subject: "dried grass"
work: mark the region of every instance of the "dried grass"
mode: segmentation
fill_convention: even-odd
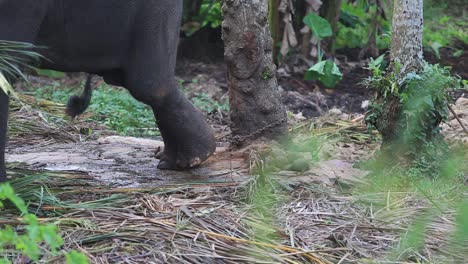
[[[391,250],[397,247],[401,236],[415,218],[431,208],[430,204],[421,200],[412,193],[398,193],[399,199],[388,199],[390,194],[380,193],[357,197],[340,193],[333,189],[314,185],[286,186],[288,190],[277,190],[283,193],[283,199],[276,200],[276,204],[260,201],[261,207],[267,204],[272,220],[257,212],[255,202],[249,202],[252,192],[256,192],[257,178],[244,183],[206,184],[167,186],[149,189],[111,189],[103,187],[86,175],[70,173],[35,173],[19,171],[12,184],[20,195],[30,202],[30,210],[38,214],[40,221],[57,224],[65,241],[64,252],[75,248],[88,256],[92,263],[354,263],[383,263]],[[454,212],[447,211],[433,219],[429,225],[424,248],[409,253],[415,261],[431,263],[437,261],[445,263],[464,260],[466,251],[450,246],[449,238],[454,226]],[[362,123],[351,120],[319,123],[313,126],[310,122],[294,127],[293,132],[303,130],[313,134],[340,138],[356,143],[367,143],[372,137]],[[67,137],[61,127],[54,127],[47,122],[42,125],[32,122],[31,127],[19,128],[18,135],[41,132],[50,134],[56,128],[62,140],[73,140],[73,136]],[[22,218],[17,219],[15,212],[7,210],[0,213],[0,225],[22,226]],[[47,263],[64,263],[64,258],[45,254],[43,260]],[[51,107],[50,112],[59,115],[61,106],[42,102],[42,107]],[[13,106],[17,121],[26,110],[23,105]],[[22,258],[12,251],[3,253],[15,261]],[[259,236],[258,232],[273,233],[275,239]],[[376,209],[372,204],[387,204]]]

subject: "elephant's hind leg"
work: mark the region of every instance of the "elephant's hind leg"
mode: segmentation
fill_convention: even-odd
[[[137,85],[133,86],[130,85],[128,89],[135,98],[151,106],[155,115],[156,121],[164,141],[165,147],[158,166],[159,169],[185,169],[194,167],[200,164],[213,154],[216,148],[216,144],[214,134],[212,129],[207,123],[203,114],[196,108],[192,104],[176,86],[175,80],[171,81],[162,81],[158,83],[160,85],[146,87]]]

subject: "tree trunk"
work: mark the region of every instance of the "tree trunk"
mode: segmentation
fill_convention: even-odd
[[[379,18],[384,15],[383,10],[380,6],[379,0],[373,0],[372,2],[368,2],[375,6],[375,12],[372,17],[371,26],[371,31],[369,35],[368,41],[364,48],[361,50],[358,56],[358,59],[361,60],[365,58],[371,57],[376,58],[379,54],[379,52],[377,44],[377,36],[378,29],[380,26],[380,20]]]
[[[341,9],[341,0],[327,0],[329,1],[324,1],[321,12],[323,17],[328,20],[332,28],[333,35],[329,38],[328,38],[323,41],[323,48],[332,56],[330,57],[335,57],[336,45],[336,38],[338,29],[338,25]]]
[[[280,13],[278,9],[279,4],[279,0],[269,0],[269,21],[271,29],[273,41],[273,56],[274,62],[277,62],[278,56],[278,52],[279,50],[276,44],[280,42],[281,40],[280,17]]]
[[[418,73],[422,70],[423,54],[422,40],[423,32],[423,0],[394,0],[393,26],[391,52],[390,54],[391,60],[391,65],[388,71],[389,74],[399,69],[396,73],[397,80],[401,80],[410,72]],[[384,145],[388,145],[396,140],[401,133],[398,129],[398,123],[401,117],[402,106],[398,96],[392,95],[385,99],[383,95],[379,95],[376,102],[383,102],[382,117],[376,125],[383,137],[383,141]]]
[[[231,118],[231,128],[232,134],[248,141],[263,137],[271,139],[287,134],[286,110],[281,100],[276,77],[276,67],[272,60],[273,45],[268,20],[268,0],[224,0],[222,8],[224,16],[222,27],[225,46],[225,58],[228,68],[228,82],[230,98]]]
[[[423,0],[394,0],[394,7],[392,41],[390,57],[393,64],[397,63],[402,66],[399,75],[404,76],[410,72],[418,72],[422,69],[423,53],[422,39],[423,35]]]

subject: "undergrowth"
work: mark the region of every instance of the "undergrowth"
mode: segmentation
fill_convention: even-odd
[[[468,222],[466,218],[468,214],[468,187],[464,176],[468,171],[468,167],[464,162],[468,157],[467,147],[452,147],[445,158],[437,160],[439,171],[430,173],[418,166],[407,168],[399,166],[388,166],[394,162],[381,156],[360,165],[362,169],[370,170],[371,174],[366,179],[366,183],[356,187],[353,192],[353,196],[364,202],[375,212],[383,211],[393,212],[410,211],[410,220],[407,224],[407,229],[401,233],[400,239],[388,253],[385,258],[391,261],[412,261],[425,262],[419,253],[425,250],[425,246],[429,243],[432,237],[438,235],[429,231],[430,227],[434,227],[439,219],[453,219],[453,230],[446,230],[444,226],[438,227],[449,234],[438,255],[432,256],[433,259],[440,259],[441,263],[448,260],[454,261],[461,256],[457,250],[468,247]],[[379,222],[387,219],[380,219],[374,214]]]
[[[93,90],[93,97],[90,105],[88,109],[92,114],[89,119],[103,124],[122,135],[131,136],[155,136],[159,135],[152,110],[147,106],[134,99],[126,90],[112,87],[106,85],[102,85]],[[66,104],[70,96],[76,92],[71,89],[61,88],[57,85],[34,88],[34,94],[37,98],[49,100]]]
[[[6,264],[13,263],[9,256],[19,254],[28,258],[32,261],[39,261],[44,255],[55,256],[59,256],[64,254],[60,250],[64,243],[58,232],[58,227],[54,224],[44,224],[40,223],[36,215],[29,213],[26,205],[22,198],[20,198],[9,184],[0,184],[0,212],[3,212],[4,206],[15,207],[21,216],[19,223],[15,228],[9,225],[3,225],[0,229],[0,264]],[[71,264],[85,264],[89,262],[83,254],[73,251],[65,254],[66,263]]]
[[[401,164],[406,164],[410,167],[414,166],[433,176],[439,171],[439,161],[447,156],[447,146],[440,133],[441,129],[439,125],[448,120],[449,115],[448,104],[452,101],[449,92],[462,87],[462,83],[460,79],[451,75],[448,69],[437,65],[432,65],[425,63],[421,73],[410,73],[402,77],[397,77],[401,67],[397,65],[391,73],[382,68],[383,56],[371,61],[369,68],[373,75],[365,81],[366,86],[376,93],[365,119],[369,129],[378,129],[384,135],[383,155],[389,155],[394,157],[394,162]]]
[[[455,44],[458,42],[464,43],[466,46],[468,43],[468,33],[466,29],[468,25],[468,20],[463,13],[463,5],[466,5],[466,1],[461,0],[439,1],[430,0],[425,3],[424,14],[425,24],[424,28],[423,43],[425,47],[433,51],[440,60],[439,48],[443,47],[447,47],[451,49],[454,56],[462,55],[464,51],[459,49]]]
[[[134,99],[125,89],[113,87],[103,84],[94,89],[92,100],[87,112],[93,114],[86,118],[90,120],[100,123],[122,135],[126,136],[149,137],[161,135],[156,127],[156,124],[152,109],[148,106]],[[61,103],[66,104],[71,95],[77,93],[76,88],[63,88],[58,82],[52,85],[37,87],[33,87],[32,93],[35,97]],[[192,95],[190,99],[192,103],[205,113],[209,113],[217,111],[228,111],[229,107],[227,104],[214,101],[204,93]]]

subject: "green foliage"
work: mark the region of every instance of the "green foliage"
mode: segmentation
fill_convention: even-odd
[[[188,36],[192,35],[197,31],[204,27],[208,26],[214,28],[220,27],[223,20],[221,6],[221,2],[216,0],[203,0],[198,14],[194,17],[184,17],[185,22],[181,30]]]
[[[394,151],[412,159],[411,163],[428,172],[437,173],[438,159],[446,155],[446,145],[440,135],[440,123],[447,120],[449,114],[447,106],[451,99],[448,92],[461,86],[461,82],[459,78],[451,76],[449,70],[438,65],[425,64],[424,69],[420,74],[410,73],[398,80],[394,72],[387,73],[381,67],[383,58],[371,61],[369,68],[374,75],[365,81],[366,85],[376,92],[376,96],[371,104],[366,119],[369,129],[379,129],[379,124],[386,119],[386,111],[390,111],[386,105],[398,99],[401,114],[398,118],[398,122],[394,127],[394,132],[398,139],[390,147]],[[400,72],[397,64],[395,72]]]
[[[2,201],[7,200],[8,200],[13,203],[20,212],[24,214],[27,213],[27,208],[24,202],[21,198],[17,196],[12,188],[9,184],[3,184],[1,185],[0,186],[0,208],[1,210],[4,206],[2,202]]]
[[[52,78],[65,78],[66,76],[66,74],[62,72],[51,70],[40,69],[36,68],[35,70],[38,75],[43,76],[49,77]]]
[[[347,1],[342,1],[341,9],[340,22],[338,25],[337,42],[337,48],[362,48],[367,44],[369,37],[369,32],[372,32],[372,20],[376,13],[376,5],[368,5],[368,1],[363,1],[361,0],[354,3]],[[391,32],[391,22],[379,17],[379,23],[384,34],[377,34],[376,37],[377,45],[379,49],[386,49],[390,47],[391,39],[389,36],[389,32]]]
[[[221,2],[217,1],[209,0],[205,0],[201,7],[200,14],[198,18],[198,20],[202,20],[202,27],[209,26],[213,28],[216,28],[220,26],[222,22]]]
[[[320,39],[324,39],[325,37],[329,37],[333,35],[332,29],[330,23],[325,19],[313,13],[310,13],[305,17],[303,22],[311,29],[314,35]]]
[[[331,26],[329,22],[325,19],[313,13],[310,13],[305,17],[303,21],[312,31],[315,37],[317,37],[319,41],[318,46],[318,63],[314,65],[306,71],[305,76],[305,80],[318,80],[326,86],[330,88],[335,86],[341,80],[343,76],[340,71],[337,65],[333,62],[328,60],[322,62],[322,57],[321,46],[320,42],[323,38],[332,36],[333,35]]]
[[[133,98],[126,90],[113,88],[106,86],[102,86],[93,93],[93,99],[89,109],[94,115],[93,115],[92,119],[99,122],[104,122],[105,125],[123,135],[138,136],[152,136],[159,135],[159,131],[157,130],[153,112],[151,108]]]
[[[413,203],[424,204],[425,209],[413,217],[406,230],[402,232],[400,240],[390,252],[386,258],[393,262],[399,262],[407,260],[413,256],[417,256],[417,252],[424,249],[428,237],[433,236],[428,230],[435,220],[442,217],[446,218],[448,212],[455,212],[455,228],[448,239],[448,243],[445,249],[450,251],[465,248],[468,240],[468,201],[465,196],[468,188],[464,183],[464,173],[468,172],[468,167],[464,162],[468,157],[466,147],[451,148],[446,157],[440,157],[437,161],[440,165],[437,172],[430,174],[419,166],[408,167],[394,166],[388,165],[394,163],[395,155],[387,156],[378,156],[374,159],[361,164],[361,167],[371,171],[365,183],[355,188],[354,195],[372,202],[372,206],[377,213],[381,208],[388,212],[402,212],[406,206],[411,207]],[[432,174],[437,174],[437,177],[427,177]],[[406,204],[405,201],[411,200],[411,204]],[[410,194],[412,199],[407,199]]]
[[[20,68],[30,68],[29,60],[37,60],[41,58],[41,55],[33,51],[34,47],[33,45],[27,43],[6,41],[0,39],[0,88],[4,93],[9,94],[14,94],[14,90],[10,84],[11,78],[19,77],[25,79],[27,79]]]
[[[331,61],[327,60],[318,63],[309,68],[305,76],[305,80],[318,80],[324,84],[325,86],[330,88],[335,86],[343,77],[343,76],[339,69],[337,65]]]
[[[34,261],[38,261],[41,257],[45,248],[47,248],[51,251],[52,255],[58,255],[59,250],[63,244],[63,240],[58,234],[58,229],[56,225],[52,224],[45,225],[40,223],[35,215],[29,214],[26,206],[24,202],[20,197],[16,195],[12,187],[8,184],[0,184],[0,209],[2,209],[5,204],[2,202],[9,201],[23,214],[23,228],[16,228],[22,231],[19,233],[9,225],[0,230],[0,255],[8,250],[12,250],[14,248],[19,254],[23,254]],[[74,252],[72,261],[67,263],[79,264],[82,263],[87,263],[86,257],[80,253]],[[4,255],[3,259],[0,259],[0,263],[11,263]],[[76,262],[77,258],[81,260],[81,262]]]
[[[122,135],[135,136],[152,136],[159,135],[151,108],[135,100],[126,90],[111,87],[103,85],[93,91],[93,97],[89,109],[93,114],[90,119],[97,122],[105,124],[106,126]],[[36,97],[63,103],[66,103],[72,93],[70,91],[53,86],[36,88],[34,92]]]
[[[463,14],[459,14],[456,10],[464,9],[458,5],[463,5],[463,3],[449,3],[446,1],[428,1],[424,6],[424,17],[425,23],[423,41],[424,46],[430,48],[436,55],[439,58],[438,50],[442,47],[451,47],[456,40],[468,45],[468,33],[466,29],[468,26],[468,19]]]
[[[42,56],[36,52],[32,51],[37,47],[31,44],[22,42],[16,42],[0,40],[0,73],[3,73],[7,78],[12,77],[20,77],[26,79],[21,69],[22,68],[31,68],[30,63],[32,59],[32,61],[39,60]]]
[[[87,258],[84,254],[80,253],[75,250],[74,250],[69,253],[66,254],[66,263],[69,264],[87,264],[89,263]]]
[[[200,94],[196,94],[191,97],[191,99],[192,103],[205,113],[209,113],[221,111],[229,111],[229,105],[226,103],[222,103],[214,100],[210,98],[209,97],[206,93],[202,93]]]

